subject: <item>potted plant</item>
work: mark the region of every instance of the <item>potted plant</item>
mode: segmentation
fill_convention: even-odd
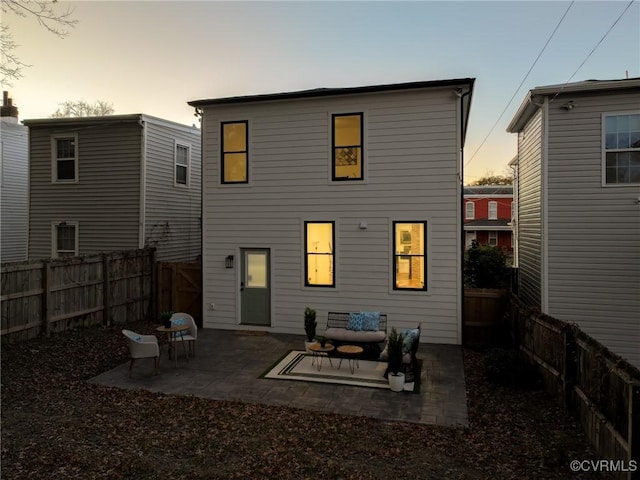
[[[403,355],[402,348],[403,350],[404,335],[398,332],[394,327],[389,335],[387,344],[388,358],[388,380],[390,388],[393,392],[398,392],[404,390],[404,373],[401,371],[403,366],[402,359]]]
[[[165,311],[160,314],[160,321],[164,326],[166,328],[170,328],[171,326],[171,318],[174,313],[173,311]]]
[[[310,354],[309,346],[315,341],[316,329],[317,325],[316,318],[316,311],[308,307],[304,311],[304,324],[306,337],[305,346],[305,351]]]

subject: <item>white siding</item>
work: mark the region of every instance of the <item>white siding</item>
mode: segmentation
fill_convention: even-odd
[[[157,246],[157,256],[159,260],[170,261],[196,261],[200,255],[201,245],[200,215],[201,205],[201,142],[199,130],[145,116],[146,132],[145,209],[145,223],[144,244]],[[176,142],[190,147],[190,175],[188,187],[174,184],[174,151]]]
[[[1,212],[0,239],[0,260],[4,262],[25,261],[27,256],[28,206],[28,128],[20,124],[2,120],[0,124],[0,188],[1,192],[0,207]]]
[[[541,108],[518,134],[518,187],[517,191],[518,217],[519,293],[523,301],[529,304],[540,307],[541,303],[542,251],[542,141],[543,129]]]
[[[549,109],[548,164],[548,283],[549,314],[563,320],[577,323],[588,333],[618,354],[640,367],[640,207],[636,202],[640,195],[640,186],[603,187],[601,181],[602,164],[601,125],[602,112],[640,111],[640,90],[628,92],[576,95],[556,99]],[[575,108],[568,111],[559,107],[568,99],[573,100]]]
[[[78,222],[79,233],[79,255],[109,251],[134,249],[139,247],[141,129],[136,117],[134,121],[103,124],[30,126],[30,195],[29,218],[29,249],[28,254],[30,258],[47,258],[51,256],[51,222],[57,221]],[[77,183],[52,184],[51,134],[78,134],[79,179]]]
[[[203,277],[204,327],[236,328],[239,318],[237,307],[239,288],[238,268],[224,269],[224,259],[228,254],[237,256],[241,247],[271,247],[272,273],[272,331],[303,334],[303,313],[306,305],[318,310],[319,331],[323,331],[328,311],[380,311],[389,314],[390,326],[401,328],[414,327],[420,321],[423,326],[423,341],[460,344],[460,187],[456,168],[459,151],[457,133],[459,121],[452,87],[426,91],[349,95],[318,99],[291,100],[204,108],[204,216]],[[427,221],[428,292],[399,292],[392,289],[391,223],[395,221]],[[364,181],[331,182],[331,113],[364,112]],[[303,224],[305,220],[336,221],[336,288],[304,288]],[[219,185],[219,143],[220,121],[249,120],[250,185]],[[358,228],[361,220],[367,221],[368,229]],[[215,303],[215,310],[209,312],[208,303]]]

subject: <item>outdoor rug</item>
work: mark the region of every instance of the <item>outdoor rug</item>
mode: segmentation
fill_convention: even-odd
[[[319,372],[316,363],[312,364],[314,357],[302,351],[293,350],[280,359],[275,365],[264,373],[260,378],[314,382],[376,388],[389,389],[388,381],[383,377],[387,366],[387,362],[380,362],[364,360],[358,360],[359,367],[355,368],[352,375],[348,359],[342,359],[342,364],[339,369],[340,358],[331,357],[331,363],[327,357],[322,358],[321,370]],[[417,382],[405,383],[405,391],[418,393]]]

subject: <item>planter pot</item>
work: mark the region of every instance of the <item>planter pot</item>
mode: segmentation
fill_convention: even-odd
[[[310,354],[313,353],[309,348],[310,345],[317,342],[313,341],[306,341],[304,342],[305,346],[305,352]]]
[[[388,375],[388,380],[391,391],[398,392],[403,391],[405,381],[405,377],[404,373],[399,373],[395,374],[390,372]]]
[[[171,328],[172,324],[173,323],[169,320],[170,321],[165,321],[164,323],[164,327],[167,328]]]

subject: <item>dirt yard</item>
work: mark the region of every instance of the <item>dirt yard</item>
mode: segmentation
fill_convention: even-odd
[[[464,351],[470,424],[468,429],[381,422],[373,419],[322,414],[288,408],[207,400],[184,396],[156,394],[144,391],[128,391],[88,384],[86,380],[127,360],[127,352],[119,328],[111,329],[87,329],[2,347],[1,477],[5,480],[72,479],[279,479],[510,479],[561,480],[608,478],[591,473],[572,473],[568,465],[572,459],[597,459],[577,425],[541,391],[526,391],[490,385],[485,378],[482,352]]]

